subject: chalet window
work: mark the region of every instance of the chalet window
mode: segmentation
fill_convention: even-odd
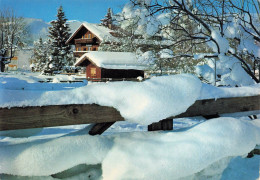
[[[88,34],[87,37],[87,39],[91,39],[91,34]]]
[[[81,47],[79,47],[78,46],[77,51],[81,51]]]
[[[96,48],[94,47],[91,49],[94,51],[96,51]]]
[[[96,76],[96,68],[92,68],[90,69],[91,71],[91,76]]]
[[[84,48],[84,51],[87,51],[87,48]]]

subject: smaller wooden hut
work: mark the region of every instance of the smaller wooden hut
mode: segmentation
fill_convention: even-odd
[[[124,78],[128,79],[135,78],[140,77],[138,76],[144,77],[144,71],[147,67],[147,66],[138,61],[135,54],[134,53],[126,52],[110,52],[96,51],[93,51],[86,53],[83,55],[76,61],[75,66],[81,66],[86,67],[86,78],[91,81],[91,80],[94,81],[103,79],[107,78],[112,79],[124,79]]]

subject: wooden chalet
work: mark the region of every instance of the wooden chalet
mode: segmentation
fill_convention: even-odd
[[[140,77],[144,77],[144,71],[147,67],[144,65],[138,62],[134,53],[126,52],[117,52],[91,51],[93,52],[88,52],[83,55],[79,58],[75,64],[75,66],[82,66],[86,67],[86,78],[89,80],[96,81],[109,78],[116,79],[124,79],[124,78],[128,79]]]
[[[98,51],[99,46],[102,41],[106,38],[113,38],[112,33],[113,35],[113,30],[110,29],[104,26],[98,24],[94,24],[85,22],[86,23],[82,23],[80,26],[71,36],[66,42],[66,44],[75,45],[75,47],[74,56],[78,58],[82,56],[84,54],[89,51]]]
[[[74,66],[79,66],[86,67],[86,78],[89,80],[95,80],[95,81],[103,79],[130,79],[140,77],[138,76],[144,77],[144,70],[146,67],[138,62],[134,54],[129,52],[102,52],[98,51],[100,43],[108,38],[111,40],[116,40],[117,38],[115,32],[107,27],[98,24],[84,23],[70,36],[66,43],[71,45],[75,45],[74,56],[78,59]]]

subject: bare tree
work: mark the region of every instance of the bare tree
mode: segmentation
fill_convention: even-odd
[[[238,60],[244,69],[255,82],[259,83],[259,80],[255,76],[247,62],[247,59],[254,56],[254,58],[259,58],[256,53],[252,53],[252,50],[246,52],[247,56],[245,57],[245,51],[241,48],[243,43],[249,41],[250,35],[256,41],[250,42],[253,47],[259,39],[259,14],[258,17],[258,22],[254,15],[255,13],[259,13],[259,3],[255,0],[241,0],[240,4],[233,0],[197,0],[193,1],[185,0],[167,0],[162,1],[154,0],[150,1],[130,0],[135,7],[147,8],[150,16],[157,16],[161,14],[170,14],[170,20],[168,26],[161,26],[160,29],[166,31],[164,32],[172,31],[169,36],[173,42],[169,47],[178,46],[182,46],[186,49],[176,54],[176,57],[192,57],[192,54],[202,53],[197,49],[198,45],[210,46],[211,50],[207,51],[212,53],[212,55],[206,54],[204,56],[218,58],[225,56],[234,58]],[[235,25],[237,29],[233,30],[239,32],[232,34],[230,28]],[[192,21],[192,27],[190,25]],[[216,60],[215,62],[215,68],[216,66]]]
[[[254,0],[241,0],[237,2],[235,2],[231,0],[229,0],[230,7],[231,7],[235,16],[239,21],[239,25],[248,37],[250,37],[251,41],[254,41],[255,44],[259,46],[259,50],[260,48],[260,1]],[[238,57],[244,59],[249,59],[251,60],[251,64],[254,68],[254,71],[258,68],[260,72],[260,57],[256,55],[256,53],[247,49],[246,50],[238,52]],[[236,39],[239,43],[240,44],[248,44],[244,42],[244,39],[240,38],[237,37]],[[259,75],[259,80],[260,78],[260,73]]]
[[[14,11],[10,9],[0,10],[0,56],[1,72],[5,72],[5,64],[6,64],[10,63],[12,58],[13,58],[18,47],[20,47],[24,45],[24,40],[27,33],[24,21],[22,17],[17,17],[14,12]]]

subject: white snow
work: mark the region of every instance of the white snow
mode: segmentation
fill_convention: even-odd
[[[246,86],[255,84],[255,81],[250,77],[248,73],[246,73],[244,69],[243,69],[240,61],[233,57],[229,57],[223,54],[219,54],[219,60],[211,58],[203,65],[196,65],[195,70],[196,74],[202,77],[208,81],[209,83],[214,84],[215,80],[214,75],[215,77],[215,63],[214,61],[216,60],[216,73],[218,77],[217,78],[217,83],[216,81],[217,86],[233,86],[231,87],[240,86]],[[196,55],[196,58],[198,58],[198,55]]]
[[[103,179],[130,179],[134,177],[142,179],[177,179],[183,177],[188,177],[203,170],[209,172],[210,166],[215,163],[226,163],[230,162],[226,160],[224,162],[220,160],[232,157],[245,155],[253,149],[256,145],[260,143],[260,127],[255,124],[259,124],[259,120],[251,121],[240,120],[232,118],[218,118],[200,124],[188,130],[176,132],[172,131],[166,132],[139,132],[100,136],[91,136],[82,134],[82,132],[87,132],[87,129],[56,138],[46,139],[35,139],[31,138],[22,140],[9,138],[0,140],[0,174],[8,174],[24,176],[48,176],[52,174],[58,173],[81,164],[93,165],[98,164],[102,164],[102,175]]]
[[[204,65],[196,66],[195,69],[195,73],[200,76],[201,76],[208,81],[208,82],[213,84],[215,79],[214,76],[214,71],[209,65],[205,64]]]
[[[155,59],[156,61],[155,54],[151,51],[147,51],[144,53],[140,51],[140,52],[137,53],[138,59],[138,61],[143,62],[143,63],[151,65],[154,64]]]
[[[228,40],[224,37],[222,37],[220,33],[219,32],[219,31],[212,30],[211,37],[212,35],[212,37],[217,43],[220,49],[220,53],[226,53],[229,49],[230,45],[229,47],[229,43]],[[213,46],[212,45],[213,51],[218,53],[218,50],[215,44],[215,47]]]
[[[251,96],[260,95],[260,84],[250,85],[251,86],[233,87],[217,87],[207,84],[205,84],[203,83],[199,99],[214,99],[232,97],[238,97]]]
[[[164,49],[158,52],[158,53],[161,59],[162,58],[173,58],[173,54],[172,50],[168,49]]]
[[[62,91],[31,92],[27,94],[23,91],[16,93],[19,97],[13,96],[6,96],[0,99],[0,107],[23,106],[39,106],[55,104],[90,104],[94,103],[105,106],[110,106],[116,108],[127,121],[136,122],[143,124],[149,124],[156,121],[185,112],[188,107],[193,104],[200,95],[201,83],[195,76],[189,75],[174,75],[176,76],[161,77],[153,78],[143,82],[123,82],[107,83],[93,84],[83,87],[70,90]],[[3,90],[3,94],[12,93],[14,91]],[[4,84],[3,87],[7,87]]]
[[[111,40],[116,39],[111,35],[111,31],[112,32],[114,31],[110,29],[101,25],[92,23],[85,22],[81,24],[71,36],[67,41],[68,43],[78,32],[78,30],[82,28],[83,27],[84,27],[92,33],[97,37],[98,37],[98,39],[102,41],[107,38]]]
[[[75,66],[76,66],[80,65],[83,61],[88,60],[89,60],[94,64],[99,67],[105,68],[108,69],[131,69],[142,70],[147,69],[147,66],[141,62],[137,60],[136,56],[134,53],[128,52],[114,52],[96,51],[92,51],[87,53],[86,53],[79,58],[75,64]]]
[[[83,84],[85,83],[39,83],[45,76],[32,76],[24,74],[11,75],[7,73],[0,73],[0,107],[31,105],[87,103],[96,103],[101,105],[112,106],[118,109],[127,120],[138,124],[129,124],[129,122],[118,122],[101,136],[90,136],[86,134],[91,127],[86,125],[12,131],[1,131],[0,136],[0,179],[48,179],[52,180],[56,178],[81,179],[169,179],[259,179],[259,155],[249,159],[242,158],[260,143],[260,124],[259,115],[257,120],[250,121],[245,117],[241,118],[223,117],[206,121],[201,118],[174,119],[174,130],[165,132],[146,132],[148,127],[140,124],[148,124],[185,111],[195,100],[200,99],[243,96],[260,95],[260,85],[256,84],[237,88],[217,87],[202,83],[195,77],[191,75],[178,75],[152,78],[143,82],[120,82]],[[59,80],[65,77],[58,75],[51,78]],[[77,77],[73,76],[68,78],[72,80]]]
[[[260,85],[258,84],[236,88],[216,87],[207,84],[203,84],[195,76],[186,74],[180,75],[158,77],[154,77],[143,82],[124,82],[102,83],[95,83],[87,85],[83,83],[75,83],[71,84],[67,83],[29,83],[24,80],[20,80],[16,78],[2,77],[0,85],[0,91],[2,95],[0,99],[0,107],[27,106],[41,106],[48,105],[71,104],[90,104],[94,103],[99,105],[108,106],[116,108],[127,121],[143,124],[149,124],[171,116],[174,116],[186,111],[186,109],[194,103],[198,99],[206,99],[230,97],[248,96],[259,95],[260,93]]]
[[[103,26],[98,24],[94,24],[86,22],[84,22],[83,25],[91,32],[95,35],[101,40],[102,40],[106,37],[111,37],[112,39],[112,35],[109,33],[113,32],[112,30]]]
[[[153,133],[149,134],[145,133],[134,133],[125,137],[115,138],[115,144],[104,160],[102,166],[104,179],[129,179],[132,177],[138,177],[141,179],[170,179],[168,178],[175,179],[191,175],[202,170],[217,161],[223,158],[233,156],[241,156],[245,154],[255,147],[256,143],[259,143],[260,139],[260,128],[253,126],[250,122],[246,122],[231,118],[220,118],[205,122],[187,131],[175,133],[174,132],[164,133]]]

